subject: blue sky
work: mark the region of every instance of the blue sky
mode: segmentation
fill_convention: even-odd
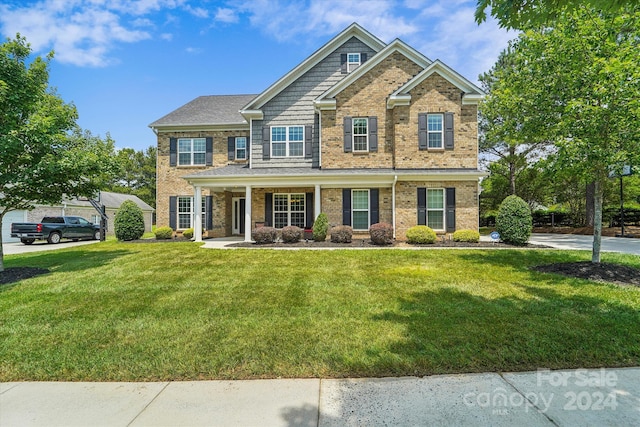
[[[141,151],[157,142],[148,124],[200,95],[260,93],[350,24],[356,22],[385,42],[400,38],[433,60],[439,59],[475,83],[478,75],[491,67],[514,33],[508,33],[491,20],[478,26],[473,19],[476,0],[316,0],[294,1],[259,0],[137,0],[0,0],[0,31],[4,39],[19,33],[27,38],[36,54],[56,53],[50,69],[50,83],[64,100],[75,104],[79,113],[79,126],[103,137],[109,132],[119,148],[129,147]]]

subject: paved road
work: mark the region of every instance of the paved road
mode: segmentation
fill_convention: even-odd
[[[57,244],[49,244],[45,241],[41,241],[35,242],[31,245],[25,245],[21,243],[3,243],[3,252],[5,255],[9,255],[45,251],[68,248],[90,244],[97,243],[97,240],[91,240],[74,242],[65,240]]]
[[[555,248],[562,249],[592,250],[593,240],[593,236],[565,234],[550,234],[534,233],[530,239],[531,243],[547,245]],[[602,243],[601,250],[607,252],[619,252],[631,254],[640,255],[640,239],[608,237],[602,237]]]

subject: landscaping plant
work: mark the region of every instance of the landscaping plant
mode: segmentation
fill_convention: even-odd
[[[256,244],[265,244],[274,243],[277,238],[277,230],[272,227],[260,227],[252,229],[252,238]]]
[[[518,196],[513,195],[506,197],[500,206],[498,214],[496,218],[496,229],[500,235],[501,240],[507,243],[515,245],[525,245],[530,237],[532,229],[532,216],[531,211],[527,203]]]
[[[430,227],[423,225],[420,225],[409,228],[406,233],[407,242],[413,244],[431,244],[435,243],[437,238],[436,234]]]
[[[387,223],[377,223],[372,225],[369,229],[370,238],[373,244],[378,245],[388,245],[392,244],[393,240],[393,226]]]
[[[326,240],[327,233],[329,228],[328,216],[324,213],[320,213],[316,219],[312,227],[313,231],[313,240],[317,242],[322,242]]]
[[[457,242],[461,242],[478,243],[480,239],[480,235],[478,231],[467,229],[463,229],[453,232],[453,240]]]
[[[353,230],[351,226],[340,225],[332,228],[331,231],[331,242],[338,243],[351,243],[352,240]]]
[[[303,235],[303,231],[300,227],[294,226],[287,226],[282,229],[282,241],[285,243],[294,243],[298,242],[302,239]]]
[[[135,240],[141,238],[145,230],[144,217],[142,209],[132,201],[126,200],[120,207],[115,216],[114,225],[115,235],[118,240],[125,241]]]
[[[167,226],[163,226],[165,227],[160,227],[155,230],[155,236],[157,240],[164,240],[171,239],[173,235],[173,229]]]

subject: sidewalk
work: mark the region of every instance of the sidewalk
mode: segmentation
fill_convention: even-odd
[[[379,425],[470,426],[640,426],[640,368],[607,369],[555,371],[541,370],[536,372],[445,375],[440,376],[366,379],[315,379],[130,383],[68,383],[42,382],[0,383],[0,426],[200,426],[375,426]]]

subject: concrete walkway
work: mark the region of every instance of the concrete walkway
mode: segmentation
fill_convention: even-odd
[[[442,376],[366,379],[317,379],[127,383],[75,383],[53,382],[0,383],[0,426],[198,426],[379,426],[383,425],[462,426],[640,426],[640,368],[555,371],[540,370],[536,372],[468,374]]]
[[[532,243],[545,245],[560,249],[592,250],[593,240],[593,236],[566,234],[556,234],[550,233],[546,234],[540,233],[533,233],[529,241]],[[609,237],[603,236],[602,241],[601,250],[605,252],[617,252],[640,255],[640,239],[636,238],[629,238]]]

